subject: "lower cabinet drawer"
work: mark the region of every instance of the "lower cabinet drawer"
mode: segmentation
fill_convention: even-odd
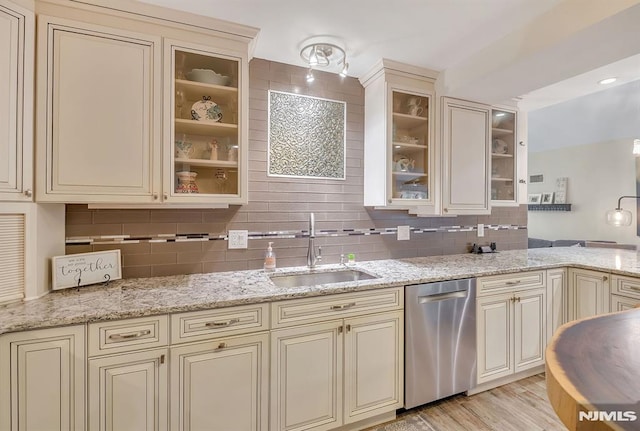
[[[613,312],[624,311],[633,309],[640,306],[640,299],[625,297],[627,296],[611,295],[610,306],[610,311]]]
[[[205,340],[213,338],[265,330],[269,330],[269,304],[256,304],[254,305],[240,306],[201,311],[181,313],[171,315],[171,343],[175,344],[187,342]]]
[[[167,315],[155,316],[106,322],[91,323],[88,327],[88,350],[89,356],[101,355],[126,352],[156,347],[168,346],[168,319]]]
[[[636,278],[622,276],[616,275],[612,275],[611,280],[611,293],[613,294],[622,295],[630,298],[634,298],[640,300],[640,279]]]
[[[272,308],[271,312],[272,328],[284,327],[321,321],[330,319],[361,315],[375,312],[402,309],[404,301],[403,296],[404,290],[399,287],[367,291],[339,294],[308,298],[290,300],[271,303]]]
[[[500,293],[514,289],[520,290],[524,289],[546,287],[546,271],[529,271],[527,272],[481,277],[477,279],[477,296]]]

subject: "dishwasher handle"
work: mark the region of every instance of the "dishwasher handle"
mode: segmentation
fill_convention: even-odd
[[[434,294],[421,296],[417,297],[419,305],[420,304],[443,301],[450,299],[467,298],[468,290],[459,290],[461,291],[456,291],[444,293]]]

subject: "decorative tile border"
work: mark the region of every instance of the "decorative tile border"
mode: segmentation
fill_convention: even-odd
[[[111,235],[87,237],[66,237],[66,245],[126,244],[141,243],[200,242],[222,240],[228,240],[228,235],[224,234],[192,233],[194,234],[164,234],[144,236],[116,235]],[[368,229],[342,229],[316,230],[316,237],[338,237],[384,235],[397,235],[397,228],[372,228]],[[309,234],[307,230],[295,231],[255,232],[249,232],[249,240],[273,238],[277,239],[308,238]],[[478,230],[476,226],[468,226],[455,225],[432,228],[410,228],[411,233],[417,234],[430,233],[443,233],[470,232]],[[526,230],[527,226],[509,225],[485,225],[485,230]]]

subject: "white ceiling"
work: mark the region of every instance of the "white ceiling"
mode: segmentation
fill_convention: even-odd
[[[349,76],[359,77],[365,73],[382,57],[435,70],[444,70],[511,32],[519,26],[552,7],[562,0],[326,0],[321,2],[304,0],[142,0],[145,2],[260,28],[254,57],[296,65],[304,66],[299,54],[305,40],[317,36],[324,36],[345,48],[350,66]]]
[[[260,28],[254,57],[301,66],[305,65],[299,55],[300,48],[310,39],[322,39],[342,46],[346,49],[350,76],[361,77],[379,60],[385,58],[439,71],[444,71],[458,65],[458,70],[466,68],[465,60],[483,55],[483,50],[511,34],[526,28],[538,17],[554,8],[563,9],[569,2],[565,0],[328,0],[321,2],[313,2],[306,0],[141,0],[145,2]],[[626,61],[619,61],[585,74],[521,95],[528,111],[600,90],[595,82],[607,76],[623,77],[614,86],[640,78],[640,56]],[[529,44],[523,39],[523,46]]]

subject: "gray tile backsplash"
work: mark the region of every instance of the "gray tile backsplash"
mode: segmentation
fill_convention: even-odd
[[[363,206],[363,187],[364,90],[356,78],[341,78],[336,74],[316,73],[316,80],[308,85],[305,80],[306,69],[254,58],[250,64],[249,125],[249,204],[219,210],[90,210],[84,205],[66,205],[66,237],[94,237],[104,235],[148,236],[162,234],[206,233],[212,235],[223,235],[230,229],[246,229],[253,232],[292,231],[306,230],[309,211],[316,213],[317,229],[338,229],[394,228],[400,225],[409,225],[415,228],[430,228],[455,225],[472,226],[478,223],[527,226],[527,206],[494,208],[491,215],[438,218],[418,218],[403,211],[375,210]],[[347,147],[346,180],[304,179],[270,177],[266,176],[267,160],[267,94],[269,89],[339,100],[347,102]],[[137,277],[261,268],[267,241],[273,241],[279,267],[305,265],[307,240],[303,238],[283,239],[251,239],[247,250],[226,250],[227,241],[216,241],[119,244],[67,245],[67,253],[94,251],[111,248],[122,248],[124,277]],[[357,260],[368,260],[462,253],[474,242],[497,242],[500,249],[527,248],[527,229],[510,230],[485,230],[485,238],[477,238],[476,232],[432,232],[413,234],[410,241],[396,241],[395,235],[323,237],[317,239],[315,244],[323,246],[323,262],[336,263],[342,253],[355,253]]]

